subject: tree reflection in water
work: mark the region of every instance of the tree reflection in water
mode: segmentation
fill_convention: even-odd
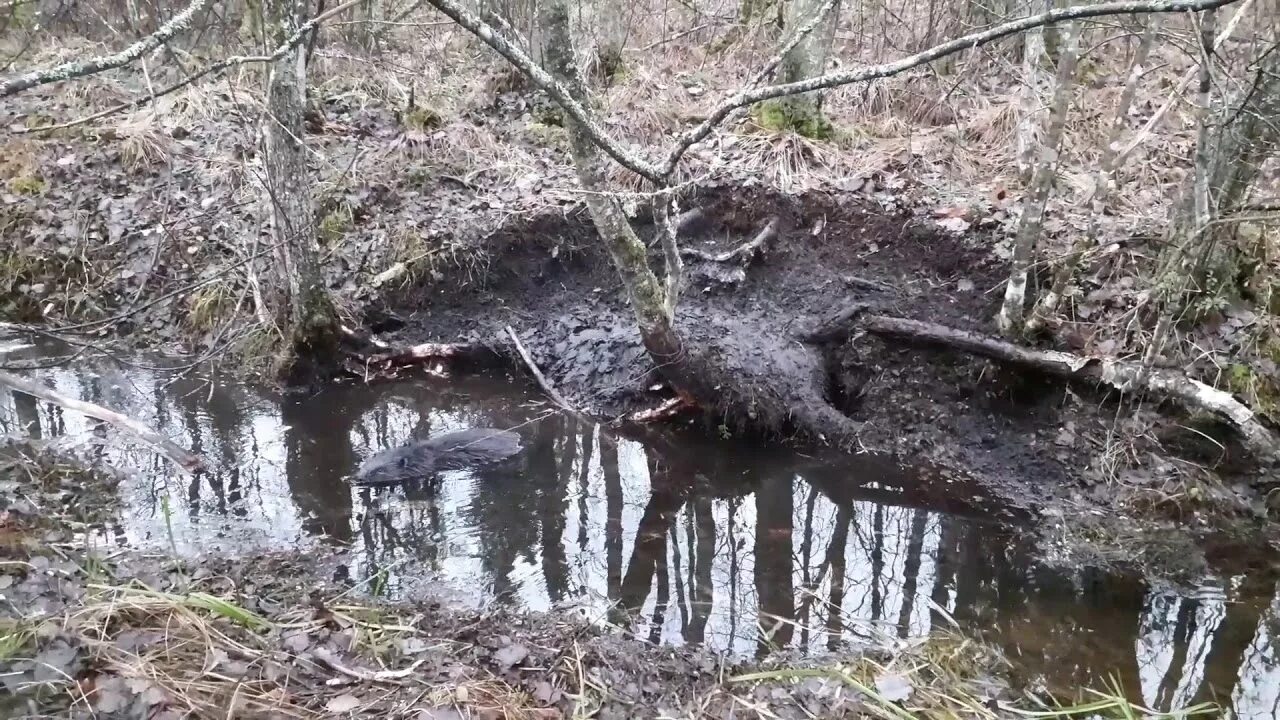
[[[1029,534],[991,521],[961,477],[940,480],[930,468],[902,469],[886,459],[861,456],[829,462],[735,445],[656,438],[634,443],[549,411],[540,400],[482,380],[432,386],[424,383],[337,387],[313,396],[285,399],[199,375],[175,382],[132,368],[95,378],[51,368],[40,375],[62,393],[112,405],[201,450],[212,463],[208,474],[179,479],[148,451],[123,444],[92,422],[17,393],[0,393],[0,431],[33,439],[95,440],[96,458],[127,471],[120,533],[136,546],[167,547],[161,498],[186,511],[173,517],[174,541],[181,551],[258,551],[325,542],[349,554],[355,581],[384,577],[383,589],[403,595],[450,585],[475,597],[536,610],[575,606],[618,620],[654,642],[702,644],[748,656],[783,646],[810,652],[838,652],[869,637],[920,635],[937,625],[936,608],[1008,651],[1020,675],[1063,687],[1100,683],[1116,671],[1137,700],[1160,709],[1212,697],[1231,699],[1239,718],[1280,717],[1280,593],[1265,572],[1213,580],[1186,597],[1151,589],[1138,580],[1097,571],[1052,569],[1038,563]],[[438,488],[354,489],[347,478],[363,457],[416,436],[479,425],[517,429],[527,449],[513,464],[443,475]],[[928,497],[929,487],[945,487],[942,497]]]

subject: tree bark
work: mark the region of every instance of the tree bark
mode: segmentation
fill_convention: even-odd
[[[324,283],[318,260],[319,253],[304,140],[304,118],[306,95],[306,51],[302,43],[290,47],[272,63],[266,93],[266,112],[261,127],[264,180],[270,212],[275,270],[280,284],[275,296],[275,319],[281,326],[286,343],[286,375],[297,376],[312,360],[326,364],[336,361],[340,330],[336,309]],[[284,42],[305,23],[306,3],[302,0],[265,0],[264,7],[268,31],[275,42]]]
[[[1210,10],[1201,15],[1201,61],[1199,66],[1196,98],[1198,125],[1193,168],[1189,188],[1168,229],[1167,236],[1175,241],[1167,245],[1172,249],[1162,255],[1155,282],[1154,295],[1157,319],[1152,338],[1143,356],[1143,365],[1150,368],[1162,351],[1166,340],[1173,330],[1174,320],[1185,303],[1184,295],[1198,267],[1184,267],[1184,259],[1198,254],[1197,248],[1210,249],[1213,236],[1210,225],[1215,210],[1211,196],[1211,167],[1214,151],[1212,147],[1212,52],[1216,11]]]
[[[635,232],[618,200],[606,193],[604,157],[582,124],[570,117],[567,124],[573,163],[595,226],[622,281],[637,321],[644,345],[660,366],[680,356],[682,345],[674,326],[674,307],[669,305],[667,288],[649,266],[646,247]],[[587,94],[577,66],[569,23],[569,9],[565,0],[550,0],[543,9],[542,24],[546,39],[544,54],[549,72],[572,96],[575,101],[590,112]],[[676,272],[676,268],[668,268],[668,273]]]
[[[1078,32],[1075,23],[1070,23],[1064,31],[1061,53],[1048,128],[1025,200],[1018,230],[1015,238],[1011,269],[1002,306],[997,318],[998,325],[1002,333],[1010,335],[1021,330],[1024,319],[1026,292],[1030,269],[1043,227],[1045,208],[1054,183],[1059,156],[1059,148],[1073,92],[1075,71],[1078,54]]]
[[[1031,183],[1034,175],[1036,150],[1039,145],[1041,112],[1049,103],[1051,81],[1047,71],[1047,58],[1045,44],[1045,26],[1040,26],[1027,30],[1022,36],[1022,73],[1021,104],[1016,133],[1016,160],[1020,178],[1023,183]],[[1025,5],[1025,14],[1030,15],[1036,10],[1047,11],[1052,3],[1045,0],[1032,0]]]
[[[1055,313],[1085,253],[1097,244],[1102,232],[1102,225],[1109,197],[1116,184],[1116,174],[1124,159],[1120,152],[1123,131],[1128,125],[1129,113],[1155,37],[1156,24],[1153,19],[1139,18],[1145,27],[1127,75],[1126,82],[1116,106],[1107,143],[1104,147],[1094,179],[1094,186],[1089,197],[1090,211],[1089,222],[1086,232],[1078,238],[1056,271],[1050,288],[1038,301],[1028,320],[1027,329],[1030,334],[1038,331]]]
[[[803,31],[811,19],[819,22],[785,53],[779,66],[776,80],[778,84],[795,83],[819,76],[823,73],[833,44],[839,16],[840,0],[787,0],[785,24],[790,35]],[[762,116],[770,127],[780,126],[806,136],[821,138],[831,135],[831,126],[821,112],[822,93],[815,91],[780,98],[761,107]]]
[[[1246,206],[1249,193],[1264,164],[1280,149],[1280,130],[1275,119],[1280,117],[1280,47],[1265,48],[1253,69],[1255,76],[1215,112],[1210,109],[1212,76],[1207,60],[1201,75],[1197,100],[1202,112],[1202,129],[1197,141],[1195,178],[1175,217],[1171,234],[1173,241],[1161,259],[1158,286],[1164,301],[1163,316],[1178,315],[1196,298],[1218,294],[1234,295],[1238,289],[1233,287],[1243,251],[1233,240],[1240,224],[1218,222]],[[1208,11],[1203,19],[1205,54],[1213,33]]]

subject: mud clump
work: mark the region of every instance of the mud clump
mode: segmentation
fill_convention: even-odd
[[[779,232],[737,282],[688,283],[676,314],[686,353],[678,382],[711,400],[701,420],[711,432],[789,438],[798,435],[851,448],[897,453],[909,460],[942,461],[960,469],[979,468],[996,494],[1018,502],[1029,497],[1025,479],[1032,476],[1045,483],[1064,482],[1074,449],[1058,447],[1053,455],[1026,450],[1040,433],[1054,432],[1075,410],[1051,399],[1063,397],[1061,389],[1046,388],[1043,413],[1009,412],[986,399],[1002,393],[1001,380],[988,363],[953,353],[888,345],[863,335],[827,348],[804,343],[799,337],[839,308],[855,301],[882,313],[926,319],[965,329],[984,329],[996,306],[985,290],[1000,283],[1001,266],[975,238],[960,238],[935,228],[929,220],[884,211],[858,195],[812,193],[795,198],[757,189],[711,189],[694,201],[705,217],[681,243],[705,257],[721,255],[748,241],[776,218]],[[561,392],[587,410],[609,418],[653,406],[670,395],[669,368],[656,368],[644,349],[614,271],[599,249],[588,217],[576,212],[553,222],[547,219],[520,221],[491,238],[489,270],[483,283],[464,287],[420,286],[386,298],[389,306],[409,320],[392,338],[402,343],[463,341],[509,351],[503,328],[512,324],[535,360]]]

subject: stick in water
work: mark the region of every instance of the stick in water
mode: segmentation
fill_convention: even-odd
[[[42,385],[4,371],[0,371],[0,384],[35,397],[58,405],[112,425],[121,430],[152,446],[162,455],[175,463],[186,472],[193,473],[203,468],[204,464],[200,457],[188,451],[139,421],[98,405],[65,397]]]

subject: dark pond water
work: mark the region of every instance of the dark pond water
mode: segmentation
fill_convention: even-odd
[[[195,478],[180,476],[146,449],[127,446],[95,422],[18,393],[0,391],[0,434],[94,444],[103,461],[125,471],[123,516],[106,541],[190,554],[300,549],[340,560],[349,576],[396,597],[440,596],[477,604],[504,603],[533,610],[564,608],[606,615],[613,605],[630,609],[630,631],[656,642],[698,644],[750,656],[776,646],[802,652],[833,652],[868,639],[916,637],[953,621],[1004,649],[1022,677],[1051,687],[1100,686],[1115,673],[1137,701],[1162,710],[1209,698],[1234,707],[1239,718],[1280,718],[1280,594],[1248,576],[1207,577],[1196,591],[1181,594],[1149,587],[1134,578],[1040,566],[1027,530],[993,515],[963,479],[926,468],[904,468],[875,457],[816,458],[727,442],[619,438],[551,411],[541,398],[504,379],[419,380],[369,387],[343,386],[295,400],[197,375],[177,380],[141,366],[82,365],[31,372],[64,394],[98,402],[143,420],[206,456],[213,470]],[[347,476],[367,455],[414,437],[474,426],[514,428],[527,448],[513,467],[447,473],[437,491],[370,491],[352,488]],[[40,351],[0,339],[0,363],[39,356]]]

